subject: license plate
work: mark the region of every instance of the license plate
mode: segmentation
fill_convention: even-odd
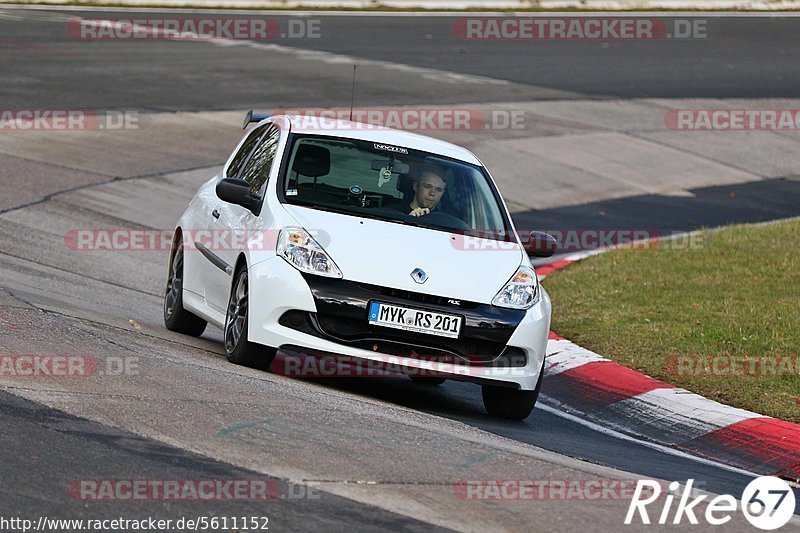
[[[371,302],[369,307],[368,320],[369,324],[428,334],[454,338],[459,336],[462,321],[462,317],[415,309],[378,302]]]

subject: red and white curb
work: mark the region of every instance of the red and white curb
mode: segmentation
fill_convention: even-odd
[[[800,482],[800,425],[725,405],[650,377],[609,360],[551,332],[548,344],[545,368],[544,401],[567,413],[619,432],[761,475],[773,475]],[[550,264],[536,267],[537,275],[541,278],[574,262],[599,252],[571,254]]]

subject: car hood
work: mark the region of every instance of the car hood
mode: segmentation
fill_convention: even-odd
[[[490,303],[494,296],[513,275],[523,259],[523,252],[519,244],[483,239],[367,218],[339,214],[305,207],[284,205],[289,214],[316,239],[338,266],[347,280],[480,303]],[[423,284],[417,283],[410,274],[417,268],[422,269],[429,277]]]

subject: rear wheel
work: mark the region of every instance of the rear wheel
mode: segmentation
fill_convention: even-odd
[[[173,252],[164,300],[164,319],[165,325],[169,330],[196,337],[203,333],[207,325],[206,321],[183,308],[182,295],[184,256],[182,241]]]
[[[224,330],[224,341],[227,360],[236,364],[262,369],[268,369],[276,353],[277,349],[250,342],[247,338],[248,325],[249,293],[248,274],[246,266],[241,266],[235,274],[226,315]]]
[[[496,417],[517,420],[522,420],[526,418],[530,415],[534,408],[540,392],[542,384],[544,371],[544,361],[539,376],[536,386],[534,390],[522,390],[506,387],[490,385],[482,385],[482,395],[485,408],[489,414]]]

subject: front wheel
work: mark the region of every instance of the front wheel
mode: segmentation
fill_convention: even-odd
[[[249,297],[248,272],[246,266],[241,266],[235,275],[227,310],[224,331],[224,341],[226,356],[229,362],[260,369],[268,369],[276,353],[277,349],[253,343],[247,339],[248,323]]]
[[[517,420],[522,420],[526,418],[530,415],[534,408],[540,392],[542,384],[544,372],[544,361],[539,376],[536,386],[534,390],[520,390],[506,387],[491,385],[482,385],[482,395],[485,408],[489,414],[496,417]]]
[[[537,400],[538,392],[534,391],[519,390],[500,386],[482,385],[482,393],[484,405],[489,414],[496,417],[518,420],[522,420],[528,417],[531,413]]]

